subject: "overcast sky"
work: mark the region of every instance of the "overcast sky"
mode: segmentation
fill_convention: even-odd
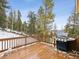
[[[75,0],[54,0],[54,10],[51,11],[55,14],[55,22],[53,23],[57,23],[56,24],[58,28],[58,29],[62,29],[63,27],[67,22],[68,17],[71,15],[73,10],[74,10],[75,4]],[[29,11],[37,11],[35,12],[36,14],[39,8],[42,4],[42,1],[44,0],[9,0],[9,4],[13,10],[18,10],[19,9],[21,11],[22,15],[22,19],[23,21],[27,21],[28,20],[27,16]]]

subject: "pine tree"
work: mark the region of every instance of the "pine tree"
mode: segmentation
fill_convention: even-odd
[[[43,33],[44,29],[44,20],[45,16],[43,7],[41,6],[38,11],[38,17],[37,21],[38,27],[38,31],[39,35],[41,33]]]
[[[44,28],[47,30],[49,30],[47,26],[49,26],[47,25],[54,21],[54,16],[53,11],[52,13],[53,7],[54,5],[53,0],[43,0],[43,2],[44,6],[43,4],[45,15],[44,24]]]
[[[69,16],[68,22],[65,27],[65,31],[70,34],[67,36],[72,37],[77,37],[75,36],[79,35],[79,17],[78,19],[79,15],[79,14],[74,13],[73,12],[71,16]]]
[[[25,33],[27,33],[28,28],[27,25],[26,21],[24,21],[22,27],[22,31]]]
[[[52,11],[53,10],[53,6],[54,6],[53,0],[43,0],[43,6],[39,8],[41,9],[38,10],[38,18],[39,22],[38,22],[40,25],[39,24],[40,30],[38,31],[42,32],[43,40],[44,41],[46,41],[47,36],[48,38],[48,33],[51,29],[49,26],[49,24],[53,23],[54,19],[54,15]]]
[[[5,21],[6,23],[6,18],[5,9],[8,8],[7,4],[7,0],[0,0],[0,27],[5,28],[6,26]]]
[[[36,32],[36,24],[35,26],[36,21],[36,17],[34,13],[35,12],[30,11],[28,15],[29,19],[28,32],[30,35],[37,33]]]
[[[21,15],[20,11],[18,9],[18,15],[17,19],[18,17],[17,22],[17,29],[18,31],[22,31],[22,26]]]
[[[16,27],[17,23],[17,17],[15,9],[13,12],[13,30],[17,30],[17,25]]]
[[[13,11],[11,10],[8,17],[9,20],[8,21],[9,24],[8,27],[13,30],[13,22],[14,24],[13,19],[14,21]]]

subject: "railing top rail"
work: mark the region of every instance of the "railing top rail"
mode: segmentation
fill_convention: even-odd
[[[18,37],[6,38],[1,38],[0,41],[12,40],[23,38],[26,38],[28,36],[24,36],[22,37]]]
[[[3,41],[12,40],[24,38],[30,37],[34,37],[36,36],[31,36],[28,35],[24,36],[17,37],[7,38],[0,38],[0,41]]]

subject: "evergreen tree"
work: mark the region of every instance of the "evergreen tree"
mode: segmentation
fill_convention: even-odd
[[[39,27],[38,25],[39,28],[39,32],[42,33],[43,39],[43,41],[46,41],[47,36],[48,38],[48,33],[51,28],[50,29],[49,24],[51,24],[54,20],[54,14],[52,13],[53,7],[54,5],[53,0],[43,0],[43,6],[39,8],[38,13],[38,21],[39,19],[38,23]]]
[[[8,17],[9,20],[8,21],[9,24],[8,27],[13,30],[13,25],[14,21],[13,23],[14,20],[13,11],[11,10]]]
[[[41,6],[38,11],[38,16],[37,20],[38,30],[39,35],[40,34],[44,32],[44,20],[45,16],[43,7]]]
[[[5,8],[8,8],[7,4],[7,0],[0,0],[0,27],[5,28],[6,26],[5,21],[6,23],[6,19]]]
[[[28,28],[27,25],[26,21],[24,21],[22,27],[22,31],[25,33],[27,33]]]
[[[17,29],[18,31],[22,31],[22,26],[21,15],[20,11],[18,9],[18,13],[17,22]]]
[[[45,15],[44,23],[44,27],[46,30],[50,30],[48,28],[48,24],[49,24],[54,21],[54,16],[53,11],[52,13],[53,7],[54,5],[53,0],[43,0],[43,2],[44,6],[43,4]]]
[[[28,15],[29,19],[28,32],[30,35],[37,33],[36,32],[36,24],[35,26],[36,21],[36,17],[34,13],[35,12],[30,11]]]
[[[15,9],[13,12],[13,30],[17,30],[17,17]]]
[[[79,14],[74,13],[70,16],[69,17],[68,22],[65,27],[65,31],[69,33],[69,37],[77,37],[75,36],[79,35]]]

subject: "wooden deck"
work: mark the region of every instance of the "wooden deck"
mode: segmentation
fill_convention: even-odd
[[[68,55],[61,52],[59,53],[53,48],[52,48],[45,44],[41,43],[36,43],[29,46],[24,47],[26,48],[18,49],[14,52],[13,52],[10,54],[0,59],[79,59],[79,58],[73,57]]]

